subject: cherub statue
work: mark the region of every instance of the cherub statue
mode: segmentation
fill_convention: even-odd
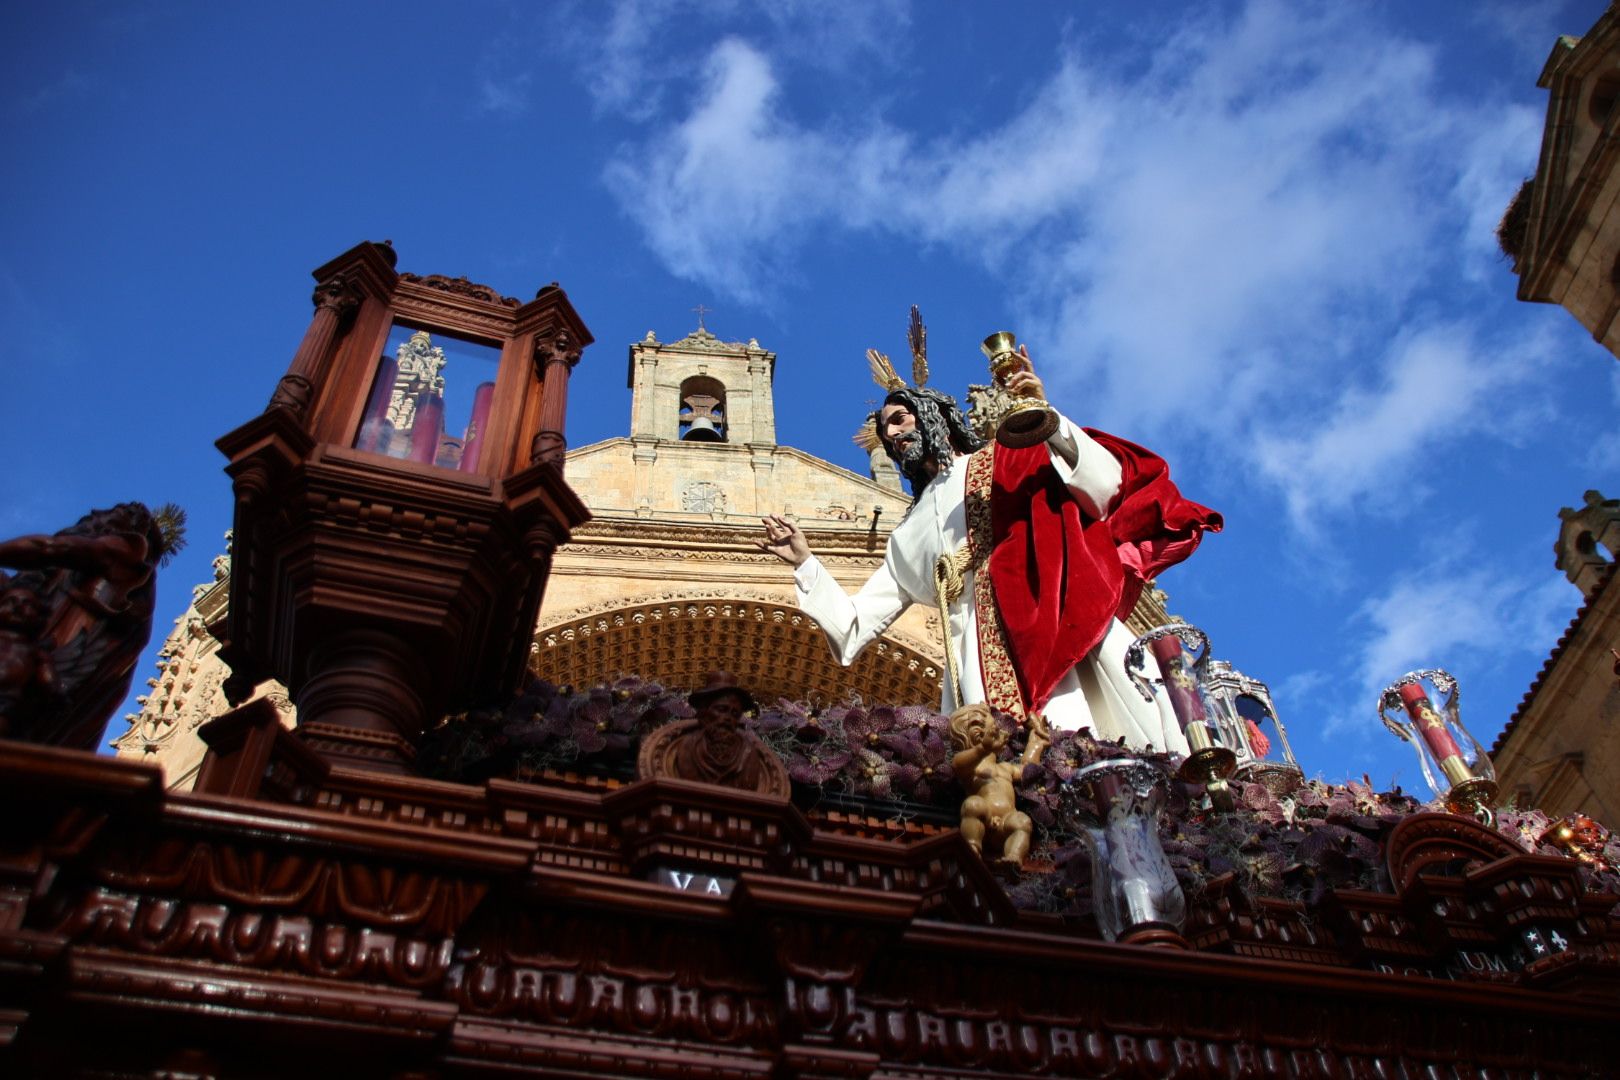
[[[1023,757],[1017,764],[998,759],[1009,738],[986,704],[972,704],[959,709],[950,717],[949,730],[955,753],[952,759],[953,771],[968,794],[961,808],[960,831],[972,849],[983,857],[987,841],[1003,868],[1020,868],[1031,844],[1033,824],[1028,815],[1017,810],[1014,784],[1027,764],[1038,762],[1047,742],[1043,728],[1032,726]]]
[[[183,545],[184,513],[174,506],[163,507],[156,514],[137,502],[87,514],[78,523],[53,535],[24,536],[0,543],[0,564],[20,571],[12,577],[0,572],[0,736],[85,749],[94,749],[108,718],[127,693],[141,649],[150,637],[155,595],[155,568]]]

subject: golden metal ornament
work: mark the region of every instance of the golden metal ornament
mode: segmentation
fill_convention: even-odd
[[[1034,446],[1046,441],[1058,428],[1058,416],[1046,400],[1037,394],[1027,392],[1014,396],[1014,402],[996,430],[996,442],[1011,449]],[[999,385],[1004,386],[1012,375],[1028,368],[1028,361],[1018,353],[1015,334],[1007,331],[999,331],[988,336],[981,345],[981,350],[988,359],[992,378]]]
[[[896,371],[888,356],[876,349],[870,347],[866,352],[870,370],[875,383],[887,392],[904,388],[906,384]]]
[[[912,357],[913,386],[925,387],[929,376],[927,357],[927,330],[921,319],[919,307],[912,304],[907,333],[908,344]],[[874,348],[870,348],[865,352],[874,382],[887,392],[905,388],[907,384],[899,374],[888,355]]]
[[[908,332],[908,342],[913,358],[912,369],[914,385],[920,387],[926,385],[929,374],[927,355],[927,334],[925,325],[921,320],[919,306],[911,305]]]

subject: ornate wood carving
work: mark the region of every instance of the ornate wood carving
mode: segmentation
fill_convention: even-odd
[[[521,670],[526,629],[534,615],[546,551],[529,552],[528,529],[542,517],[558,523],[557,533],[585,515],[575,496],[555,480],[532,490],[521,507],[481,478],[449,483],[385,470],[358,453],[329,450],[297,471],[277,469],[283,479],[268,482],[273,495],[239,504],[227,658],[235,666],[243,652],[257,659],[249,669],[282,677],[298,705],[301,725],[326,723],[372,734],[354,736],[346,753],[354,762],[405,758],[404,749],[430,715],[439,716],[459,698],[512,684]],[[232,467],[240,472],[251,467],[251,455]],[[382,747],[379,738],[394,739],[393,750]],[[380,727],[367,716],[389,718]]]
[[[330,769],[308,807],[159,791],[154,770],[62,751],[8,746],[0,758],[0,808],[14,824],[0,850],[0,886],[12,917],[0,922],[0,1012],[19,1037],[0,1047],[0,1067],[20,1075],[147,1068],[150,1040],[75,1039],[87,1016],[109,1033],[161,1016],[172,1043],[223,1076],[290,1070],[338,1042],[363,1044],[390,1068],[455,1074],[531,1066],[632,1076],[1340,1076],[1456,1073],[1577,1077],[1607,1072],[1620,988],[1620,936],[1609,913],[1616,898],[1578,894],[1575,861],[1511,853],[1487,860],[1427,860],[1431,840],[1480,845],[1478,833],[1445,836],[1449,818],[1418,823],[1396,849],[1426,866],[1395,893],[1339,893],[1340,917],[1297,940],[1287,910],[1195,901],[1206,931],[1225,923],[1225,938],[1188,929],[1194,951],[1172,953],[1104,942],[1047,917],[1014,917],[998,885],[953,830],[864,835],[819,824],[778,797],[657,779],[605,791],[507,782],[470,787]],[[688,892],[637,869],[676,857],[736,882],[729,897]],[[1566,948],[1518,967],[1489,961],[1530,932],[1565,935]],[[1312,953],[1272,960],[1205,949],[1290,941]]]
[[[726,745],[710,751],[703,726],[699,719],[675,720],[650,733],[643,741],[638,757],[638,777],[668,776],[677,779],[756,791],[785,798],[790,794],[790,781],[781,760],[750,732],[733,727],[731,733],[737,746]]]
[[[471,298],[485,302],[512,308],[518,307],[520,302],[516,299],[503,296],[488,286],[472,282],[465,277],[449,277],[442,275],[420,275],[402,272],[399,276],[400,280],[421,285],[427,288]]]

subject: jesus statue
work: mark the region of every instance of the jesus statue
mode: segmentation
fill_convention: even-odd
[[[874,415],[877,438],[912,486],[914,501],[888,540],[883,564],[857,593],[849,596],[816,559],[798,525],[782,516],[766,516],[763,548],[793,566],[798,604],[823,627],[835,656],[847,666],[913,603],[937,604],[942,614],[948,661],[941,710],[984,703],[1036,728],[1089,729],[1096,739],[1186,755],[1188,746],[1167,704],[1145,701],[1127,678],[1122,661],[1133,638],[1120,619],[1131,611],[1146,581],[1192,552],[1205,532],[1221,529],[1220,514],[1180,497],[1161,458],[1127,441],[1077,426],[1062,416],[1046,443],[1015,450],[979,439],[950,395],[893,377],[881,408]],[[1017,396],[1044,397],[1044,388],[1021,346],[1022,368],[1007,379],[1006,390]]]

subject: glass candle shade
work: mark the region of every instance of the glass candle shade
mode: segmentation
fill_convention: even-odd
[[[493,404],[500,351],[492,346],[396,323],[391,329],[385,352],[379,358],[365,410],[354,444],[356,448],[389,457],[471,473],[486,465],[485,440]]]
[[[1493,766],[1486,750],[1463,725],[1458,704],[1458,686],[1454,677],[1439,668],[1410,672],[1382,691],[1378,704],[1381,721],[1393,734],[1412,745],[1419,757],[1421,771],[1431,790],[1455,810],[1466,809],[1483,818],[1490,815],[1488,804],[1497,791]],[[1425,683],[1432,685],[1443,697],[1443,705],[1437,709]],[[1395,719],[1399,712],[1405,712],[1406,721]]]
[[[1203,674],[1210,647],[1206,633],[1189,624],[1170,624],[1152,629],[1134,641],[1127,650],[1124,664],[1126,673],[1147,701],[1153,701],[1155,690],[1163,690],[1189,747],[1189,755],[1178,772],[1179,779],[1204,785],[1215,807],[1230,810],[1232,795],[1226,781],[1237,768],[1237,754],[1232,748],[1222,745],[1210,720],[1211,712],[1206,697]],[[1146,673],[1147,656],[1151,654],[1161,675],[1156,678]]]
[[[1148,762],[1134,757],[1099,762],[1077,771],[1060,793],[1060,810],[1068,826],[1083,839],[1091,858],[1092,902],[1099,930],[1109,940],[1126,939],[1156,930],[1179,933],[1185,921],[1185,897],[1160,843],[1157,819],[1166,799],[1165,774]]]

